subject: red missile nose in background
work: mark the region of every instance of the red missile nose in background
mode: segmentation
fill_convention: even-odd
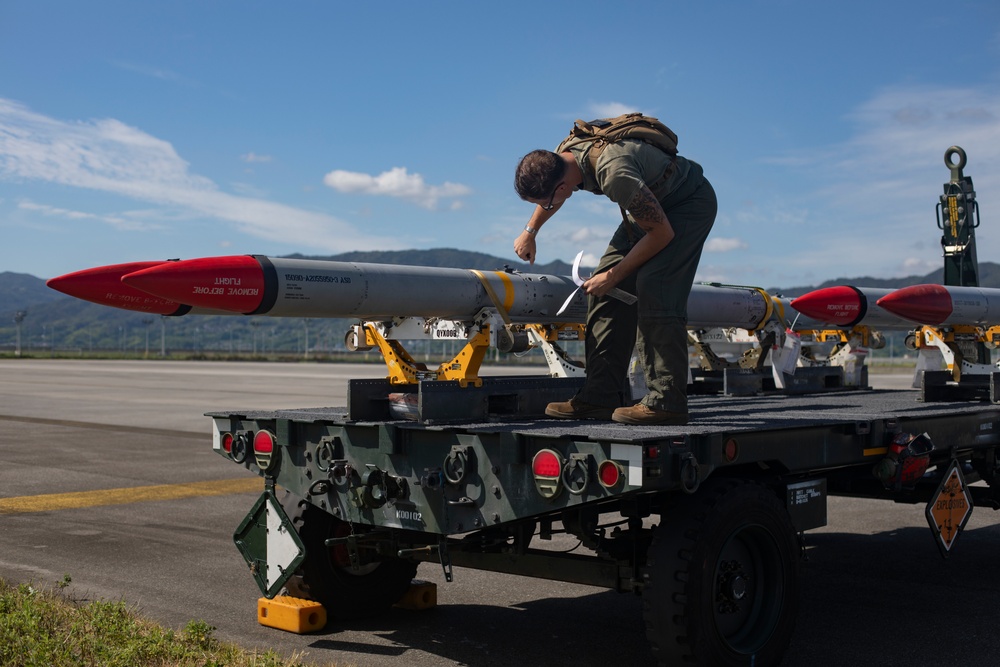
[[[196,307],[248,314],[253,312],[260,306],[264,293],[264,274],[260,264],[253,256],[242,255],[204,258],[165,263],[161,265],[131,273],[122,277],[121,282],[143,292]]]
[[[111,265],[82,270],[49,279],[46,283],[48,287],[73,297],[99,304],[116,308],[163,315],[172,315],[185,306],[178,302],[157,297],[122,284],[121,280],[124,275],[162,265],[165,261],[147,261]]]
[[[841,325],[850,325],[859,320],[864,314],[863,310],[864,304],[861,296],[857,290],[848,286],[836,286],[813,291],[791,300],[791,306],[804,315],[818,320],[825,323]]]
[[[938,324],[947,321],[953,310],[952,297],[946,288],[940,285],[926,284],[902,288],[887,295],[878,300],[877,304],[886,310],[898,316],[923,324]]]

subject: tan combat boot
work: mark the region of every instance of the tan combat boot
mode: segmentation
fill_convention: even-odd
[[[617,408],[611,416],[612,421],[626,424],[649,425],[684,425],[688,423],[688,414],[654,409],[640,403],[634,406]]]
[[[549,403],[545,410],[545,414],[550,417],[565,419],[580,419],[601,420],[608,421],[612,419],[612,414],[615,408],[592,405],[573,398],[568,401]]]

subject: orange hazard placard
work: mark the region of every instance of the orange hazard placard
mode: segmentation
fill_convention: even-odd
[[[942,555],[946,556],[971,515],[973,508],[972,500],[958,462],[954,460],[947,470],[942,481],[927,507],[926,515],[939,547],[942,551]]]

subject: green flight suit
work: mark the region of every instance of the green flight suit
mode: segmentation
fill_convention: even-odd
[[[611,297],[589,298],[586,341],[586,382],[576,398],[592,405],[617,407],[632,404],[625,392],[628,365],[635,346],[649,392],[641,402],[653,409],[687,413],[688,348],[687,343],[687,302],[704,244],[716,218],[717,198],[699,164],[679,156],[673,160],[659,149],[632,139],[607,146],[598,161],[596,174],[588,174],[586,147],[570,149],[584,173],[583,189],[607,196],[624,208],[642,183],[646,185],[658,199],[676,235],[666,247],[617,286],[638,296],[638,304],[630,305]],[[621,222],[595,272],[600,273],[618,264],[644,232],[631,220]]]

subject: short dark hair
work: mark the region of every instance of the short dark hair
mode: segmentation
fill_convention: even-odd
[[[560,155],[550,151],[538,149],[529,153],[522,158],[517,167],[515,174],[515,190],[522,200],[533,199],[543,199],[549,197],[563,178],[566,172],[566,164]]]

